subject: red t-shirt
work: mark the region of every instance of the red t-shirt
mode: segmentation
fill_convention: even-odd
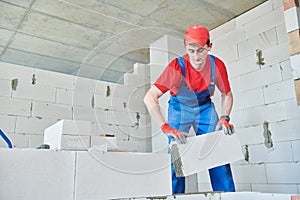
[[[187,88],[196,92],[200,92],[208,89],[211,80],[211,76],[210,61],[209,56],[207,56],[205,67],[200,72],[194,69],[190,63],[188,55],[183,55],[185,66],[186,80]],[[182,82],[182,71],[177,59],[172,60],[154,84],[160,91],[164,93],[170,90],[170,94],[174,96],[179,92]],[[216,70],[215,73],[215,84],[221,92],[226,94],[231,91],[230,84],[229,84],[227,71],[225,65],[219,58],[215,57]]]

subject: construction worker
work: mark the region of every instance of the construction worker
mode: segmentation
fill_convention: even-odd
[[[197,136],[203,134],[215,131],[217,129],[223,128],[225,134],[233,134],[233,125],[229,123],[230,118],[229,116],[232,108],[233,98],[225,65],[219,58],[208,54],[212,47],[209,31],[205,27],[198,25],[187,28],[185,35],[184,46],[186,54],[181,57],[172,60],[144,97],[144,101],[151,116],[158,122],[161,127],[162,132],[168,135],[172,134],[180,143],[185,143],[187,134],[192,126]],[[229,163],[225,165],[209,169],[211,184],[214,191],[235,191],[235,188]],[[173,164],[171,165],[172,177],[172,190],[173,194],[184,193],[185,187],[185,177],[176,177]],[[168,111],[168,120],[167,122],[161,112],[158,99],[169,90],[171,95],[169,102]],[[219,119],[212,101],[210,97],[214,94],[215,86],[219,89],[222,94],[222,112]]]

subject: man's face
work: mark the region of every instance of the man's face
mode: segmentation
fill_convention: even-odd
[[[212,47],[208,47],[207,44],[204,46],[203,47],[197,44],[186,44],[185,47],[186,52],[189,56],[190,60],[190,62],[195,69],[198,70],[202,70],[205,65],[206,61],[206,58],[208,54],[208,52],[211,48]]]

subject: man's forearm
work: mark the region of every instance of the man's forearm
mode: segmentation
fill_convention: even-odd
[[[162,114],[158,100],[158,98],[163,94],[154,86],[152,86],[145,96],[144,98],[144,102],[152,118],[156,119],[155,120],[160,126],[164,124],[166,121],[163,115]]]
[[[230,92],[226,94],[222,94],[222,115],[226,115],[228,116],[230,115],[233,104],[233,97],[232,92]]]

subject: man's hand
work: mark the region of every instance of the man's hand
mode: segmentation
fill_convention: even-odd
[[[234,133],[234,126],[231,124],[229,124],[229,120],[230,120],[229,116],[221,116],[219,121],[216,127],[216,130],[222,130],[222,128],[224,132],[227,136],[227,134],[230,135]]]
[[[185,144],[187,142],[186,138],[188,135],[188,133],[185,133],[171,127],[168,123],[164,123],[161,127],[162,132],[168,135],[170,135],[175,138],[178,142],[178,143],[183,144]]]

